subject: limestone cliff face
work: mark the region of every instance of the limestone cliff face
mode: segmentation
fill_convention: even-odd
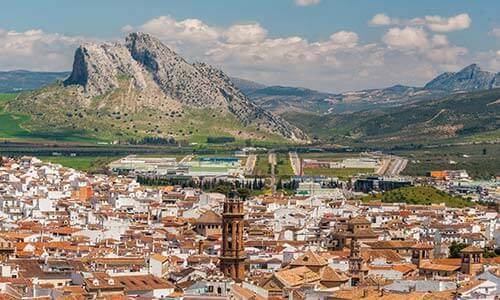
[[[457,72],[448,72],[440,75],[425,85],[425,88],[431,90],[456,91],[463,91],[486,90],[500,87],[500,73],[494,73],[481,70],[477,64],[472,64]]]
[[[64,82],[65,86],[81,85],[83,97],[90,98],[100,96],[123,87],[125,81],[129,88],[140,94],[143,105],[160,109],[167,109],[172,106],[172,100],[180,106],[215,109],[221,112],[228,112],[232,114],[245,125],[254,125],[266,131],[275,133],[289,139],[304,140],[306,137],[301,131],[279,117],[263,109],[252,102],[235,87],[229,78],[223,72],[203,63],[190,64],[156,38],[144,33],[131,33],[126,37],[125,44],[86,44],[79,47],[75,53],[73,68],[71,75]],[[130,107],[137,111],[139,103],[122,103],[119,107]],[[123,101],[135,101],[133,97],[125,97]],[[165,105],[166,100],[171,105]]]
[[[127,49],[123,45],[117,44],[106,44],[100,45],[90,44],[86,44],[81,46],[76,50],[73,65],[73,70],[69,78],[65,82],[66,85],[80,85],[84,87],[86,93],[91,96],[96,96],[119,87],[118,79],[122,76],[129,76],[133,78],[135,87],[140,88],[144,88],[147,86],[141,66],[133,60]]]

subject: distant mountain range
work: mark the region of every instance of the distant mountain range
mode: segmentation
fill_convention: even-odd
[[[14,71],[0,71],[0,93],[8,93],[24,91],[37,89],[43,86],[54,83],[57,80],[62,80],[66,78],[69,74],[69,72],[36,72],[21,70],[16,70]]]
[[[500,140],[500,88],[494,89],[459,93],[432,100],[424,100],[403,105],[353,112],[321,114],[315,114],[302,112],[291,112],[283,115],[287,120],[298,126],[315,139],[341,144],[354,145],[399,145],[413,143],[434,143],[446,140]]]
[[[426,99],[437,99],[452,93],[492,89],[500,87],[500,74],[481,70],[478,65],[472,64],[457,72],[449,72],[441,74],[422,87],[417,87],[398,85],[386,88],[364,90],[340,93],[325,93],[303,88],[276,86],[267,86],[247,80],[237,79],[232,79],[236,86],[245,93],[251,99],[263,107],[279,113],[289,112],[289,110],[315,113],[355,111],[373,108],[373,105],[380,105],[391,106],[416,102]]]
[[[311,138],[348,144],[421,142],[430,139],[434,141],[486,134],[499,135],[499,101],[500,73],[484,72],[475,63],[459,71],[441,74],[422,87],[397,85],[387,88],[338,93],[326,93],[304,88],[281,86],[270,86],[238,78],[230,78],[221,71],[202,63],[191,64],[156,39],[146,34],[134,33],[128,36],[124,44],[86,44],[77,48],[72,72],[49,73],[22,71],[0,72],[0,92],[33,91],[23,93],[4,105],[4,109],[18,120],[23,120],[22,128],[42,136],[69,135],[88,136],[99,139],[125,139],[145,137],[172,137],[194,141],[205,141],[207,136],[231,136],[242,139],[285,139],[303,141]]]
[[[230,77],[231,83],[251,100],[263,108],[280,114],[291,111],[314,112],[318,113],[352,111],[362,110],[370,107],[375,104],[380,105],[397,105],[403,102],[411,102],[426,99],[436,99],[452,93],[491,89],[500,87],[500,74],[481,70],[477,64],[472,64],[457,72],[447,72],[440,75],[430,81],[422,87],[395,85],[391,87],[378,89],[371,89],[340,93],[327,93],[305,88],[284,86],[269,86],[249,80],[234,77]],[[36,89],[66,78],[72,73],[70,72],[34,72],[20,70],[0,72],[0,93],[9,93]]]

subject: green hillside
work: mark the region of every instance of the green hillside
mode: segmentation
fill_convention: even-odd
[[[128,90],[125,86],[129,84],[124,79],[124,86],[104,95],[90,99],[82,99],[77,97],[76,87],[63,87],[60,82],[43,88],[39,90],[20,94],[16,97],[8,95],[3,98],[0,117],[6,120],[0,128],[0,138],[11,139],[41,139],[71,141],[121,141],[140,140],[146,137],[173,137],[179,141],[205,143],[208,137],[229,137],[234,136],[239,141],[248,140],[275,142],[280,143],[286,141],[281,137],[262,131],[254,126],[245,126],[232,115],[212,109],[182,108],[173,108],[169,111],[163,111],[145,108],[132,111],[122,107],[129,101],[140,101],[141,97],[140,92]],[[91,105],[83,105],[81,101],[89,101]]]
[[[37,72],[21,70],[14,71],[0,71],[0,93],[13,93],[28,90],[34,90],[46,85],[51,84],[57,81],[66,78],[69,74],[69,72]]]
[[[21,124],[29,120],[29,117],[19,114],[13,114],[5,111],[5,107],[8,102],[14,100],[18,94],[0,94],[0,138],[14,138],[19,136],[23,136],[29,133],[29,132],[22,128]]]
[[[311,135],[322,140],[353,145],[360,144],[385,144],[426,143],[433,141],[440,141],[462,139],[479,140],[499,138],[500,118],[500,89],[471,93],[455,94],[439,100],[424,101],[387,109],[373,109],[360,112],[352,113],[317,115],[313,114],[293,113],[285,114],[285,118],[298,126]]]
[[[364,197],[363,201],[367,202],[377,200],[379,200],[385,203],[398,203],[402,202],[410,204],[425,205],[445,203],[447,207],[463,207],[472,205],[471,201],[458,197],[452,196],[431,186],[414,186],[412,187],[406,187],[393,190],[380,194],[372,195]]]

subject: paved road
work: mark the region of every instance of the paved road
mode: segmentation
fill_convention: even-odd
[[[383,161],[379,167],[376,172],[378,176],[396,176],[400,174],[406,167],[408,162],[408,160],[404,158],[392,155],[385,155],[379,158]]]
[[[291,165],[292,168],[295,176],[300,176],[302,171],[301,168],[301,164],[300,159],[297,153],[298,152],[289,152],[289,158]]]
[[[186,155],[179,163],[179,164],[186,163],[190,161],[194,158],[194,155]]]
[[[387,171],[391,162],[391,159],[387,158],[383,158],[380,166],[377,171],[376,170],[377,175],[384,175]]]
[[[400,157],[395,156],[391,156],[392,159],[388,168],[386,172],[385,171],[385,175],[392,176],[396,176],[400,174],[405,168],[408,162],[408,160]]]

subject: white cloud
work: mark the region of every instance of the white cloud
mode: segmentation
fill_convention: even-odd
[[[470,27],[472,21],[468,14],[464,13],[448,18],[446,18],[439,16],[425,16],[426,25],[433,31],[438,32],[448,32],[466,29]]]
[[[335,33],[330,36],[330,40],[335,44],[344,46],[348,47],[352,47],[356,45],[359,39],[358,35],[354,32],[340,31]]]
[[[243,44],[261,42],[266,38],[267,34],[267,30],[262,27],[257,23],[253,24],[240,24],[234,25],[228,28],[228,29],[224,34],[228,43],[233,44]]]
[[[402,29],[398,28],[392,28],[383,36],[382,40],[388,45],[395,48],[404,49],[408,49],[427,48],[429,45],[429,41],[426,32],[422,28],[410,27],[408,26]]]
[[[295,0],[295,4],[299,6],[310,6],[319,4],[322,1],[320,0]]]
[[[382,40],[390,47],[404,51],[412,55],[419,55],[424,59],[432,63],[438,64],[444,67],[452,65],[456,65],[460,58],[468,52],[466,48],[460,47],[450,44],[446,36],[439,34],[435,35],[430,39],[424,29],[417,27],[410,27],[408,26],[402,29],[398,28],[392,28],[383,36]]]
[[[397,20],[394,20],[389,17],[385,14],[381,13],[377,14],[369,21],[370,26],[371,25],[376,26],[384,26],[396,24],[398,23]]]
[[[491,50],[489,51],[481,52],[476,56],[475,61],[479,62],[480,65],[494,72],[498,72],[500,69],[500,50]]]
[[[412,26],[425,26],[431,30],[435,32],[448,32],[461,30],[469,28],[472,22],[472,21],[469,15],[465,13],[460,14],[448,18],[436,15],[432,16],[425,16],[424,18],[402,19],[392,18],[383,13],[379,13],[374,16],[369,22],[370,25],[375,26],[387,26],[391,25]]]
[[[5,70],[19,69],[42,70],[68,70],[71,65],[75,48],[84,40],[82,37],[72,37],[54,33],[47,33],[41,30],[37,29],[28,30],[23,32],[11,31],[0,29],[0,69]]]
[[[449,42],[446,36],[445,35],[437,34],[433,36],[432,41],[433,45],[440,46],[444,46],[449,44]]]
[[[500,38],[500,27],[496,27],[498,28],[493,28],[489,33],[489,35],[499,38]]]
[[[275,37],[268,35],[268,30],[257,23],[237,24],[227,27],[218,27],[210,25],[198,19],[177,20],[168,16],[160,16],[137,26],[126,25],[122,28],[122,32],[141,31],[151,33],[191,61],[204,61],[222,69],[231,75],[263,82],[269,84],[277,84],[301,86],[330,91],[341,91],[365,88],[382,87],[397,83],[418,85],[423,83],[438,73],[474,61],[463,58],[467,55],[467,49],[451,44],[444,34],[431,34],[424,25],[407,25],[400,28],[391,28],[382,36],[382,42],[363,43],[356,32],[344,30],[331,33],[327,38],[314,41],[298,36],[287,36]],[[72,62],[74,49],[87,38],[74,37],[34,30],[23,32],[8,31],[0,29],[0,69],[16,69],[20,68],[46,70],[70,70]],[[482,60],[491,65],[497,64],[498,58],[491,53]],[[416,24],[422,21],[412,20]]]
[[[150,33],[163,40],[168,42],[179,43],[195,43],[216,41],[220,36],[220,31],[216,28],[208,25],[198,19],[187,19],[180,21],[178,21],[168,16],[160,16],[149,21],[139,27],[138,30]],[[136,30],[132,27],[126,28]]]

